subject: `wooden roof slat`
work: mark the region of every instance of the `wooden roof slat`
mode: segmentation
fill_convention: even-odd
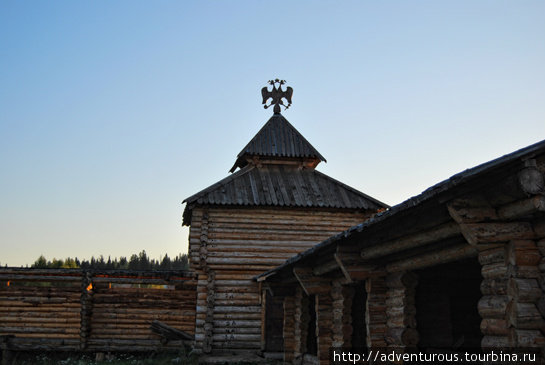
[[[315,159],[319,161],[327,161],[280,113],[273,115],[261,129],[243,149],[237,156],[237,160],[230,171],[233,172],[238,167],[243,168],[246,164],[246,156],[253,156],[291,158],[306,158]]]
[[[184,213],[184,224],[189,222],[189,215],[194,205],[264,206],[312,207],[358,209],[364,210],[369,209],[373,210],[386,207],[386,205],[313,169],[299,169],[295,166],[271,165],[265,165],[261,167],[247,166],[219,182],[185,200],[188,204]]]

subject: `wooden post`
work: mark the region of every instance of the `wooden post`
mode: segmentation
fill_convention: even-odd
[[[330,292],[316,295],[316,335],[318,344],[317,345],[317,355],[320,365],[328,365],[330,362],[329,355],[329,351],[333,343],[332,339],[333,332],[332,328],[333,324],[333,300]]]
[[[352,312],[352,307],[353,301],[355,294],[355,290],[353,286],[343,286],[342,291],[343,298],[342,319],[343,348],[351,348],[352,346],[353,323]]]
[[[375,278],[371,278],[366,281],[367,300],[366,309],[367,342],[369,347],[386,347],[387,344],[385,339],[387,327],[386,307],[387,289],[384,277],[379,277]]]
[[[512,346],[525,347],[545,347],[545,338],[541,332],[545,325],[543,318],[538,309],[538,303],[543,294],[538,285],[539,272],[538,263],[542,259],[536,244],[533,240],[512,240],[507,247],[507,261],[510,267],[507,288],[507,294],[509,303],[506,309],[507,317],[507,324],[510,328],[509,335],[509,342]]]
[[[415,289],[417,285],[418,279],[416,275],[410,272],[398,272],[387,275],[386,284],[388,288],[387,294],[386,305],[387,325],[386,340],[389,345],[403,348],[417,345],[419,338],[416,325]]]
[[[203,353],[211,353],[213,345],[214,314],[215,294],[216,290],[215,285],[215,272],[211,270],[208,265],[208,231],[209,219],[208,210],[204,209],[201,224],[199,255],[199,265],[206,277],[205,292],[205,300],[198,300],[197,308],[201,308],[205,315],[203,326],[196,326],[196,332],[195,336],[196,340],[196,348],[200,347]],[[202,341],[201,346],[197,343]]]
[[[344,345],[343,320],[344,308],[345,302],[343,294],[343,287],[340,280],[334,280],[332,283],[331,293],[333,314],[332,323],[332,347],[337,348],[342,348]]]
[[[80,350],[86,349],[89,336],[91,332],[91,321],[93,309],[93,295],[94,291],[92,279],[92,273],[88,271],[83,271],[82,274],[81,295],[80,300],[81,305],[80,314]]]
[[[543,197],[539,195],[531,196],[543,192],[543,176],[532,166],[527,166],[516,176],[517,185],[530,197],[495,209],[491,208],[484,199],[459,199],[450,203],[448,207],[450,215],[460,226],[461,231],[468,243],[477,248],[483,279],[481,286],[482,297],[478,304],[478,310],[481,317],[482,347],[545,347],[545,339],[541,331],[545,328],[543,317],[545,310],[545,299],[543,299],[543,286],[540,287],[540,267],[545,251],[540,253],[539,244],[540,230],[535,222],[528,221],[527,216],[543,210]]]
[[[297,287],[295,292],[294,301],[295,306],[294,311],[294,360],[299,361],[306,350],[306,346],[309,316],[305,308],[307,308],[308,304],[304,297],[302,287]]]
[[[295,326],[296,296],[290,295],[285,297],[283,302],[284,316],[283,329],[284,351],[284,362],[291,362],[295,358],[296,340],[295,330]]]
[[[213,339],[213,327],[215,295],[215,272],[210,270],[209,269],[206,290],[207,288],[206,307],[206,314],[204,328],[204,335],[203,344],[202,348],[204,353],[209,353],[212,351]]]

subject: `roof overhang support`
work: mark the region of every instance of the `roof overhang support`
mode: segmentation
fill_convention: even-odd
[[[329,292],[331,287],[331,279],[314,275],[311,268],[307,267],[293,267],[293,272],[306,294],[309,295],[325,294]]]
[[[334,256],[337,263],[343,274],[348,282],[360,281],[371,277],[380,275],[380,272],[376,270],[377,266],[369,263],[364,263],[359,250],[358,246],[343,246],[339,245]]]
[[[261,289],[260,291],[267,290],[271,296],[291,296],[295,294],[295,286],[296,284],[287,285],[283,283],[260,282]]]

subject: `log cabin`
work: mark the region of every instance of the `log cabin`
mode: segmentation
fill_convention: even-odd
[[[283,301],[283,339],[284,362],[331,364],[330,348],[345,349],[394,348],[398,351],[445,349],[449,351],[520,348],[535,348],[543,354],[545,347],[545,140],[538,143],[455,175],[420,194],[326,240],[269,271],[257,276],[256,280],[274,301]],[[263,303],[265,325],[278,320],[276,313],[269,313]]]
[[[277,103],[273,115],[238,155],[228,177],[184,200],[186,206],[183,215],[183,224],[190,226],[189,241],[190,268],[198,274],[195,341],[195,351],[205,353],[252,352],[283,353],[282,329],[283,317],[282,300],[262,292],[254,277],[281,264],[290,257],[312,247],[327,238],[367,219],[389,206],[316,170],[317,164],[327,161],[288,121],[281,113]],[[276,321],[270,321],[264,326],[262,305],[267,308],[269,315],[276,317]]]

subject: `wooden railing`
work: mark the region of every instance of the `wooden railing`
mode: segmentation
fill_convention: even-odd
[[[143,351],[180,348],[182,340],[167,339],[149,329],[153,321],[159,321],[166,325],[193,335],[195,330],[196,280],[194,273],[187,271],[108,271],[71,269],[34,269],[0,268],[0,336],[5,347],[15,350],[92,351]]]

